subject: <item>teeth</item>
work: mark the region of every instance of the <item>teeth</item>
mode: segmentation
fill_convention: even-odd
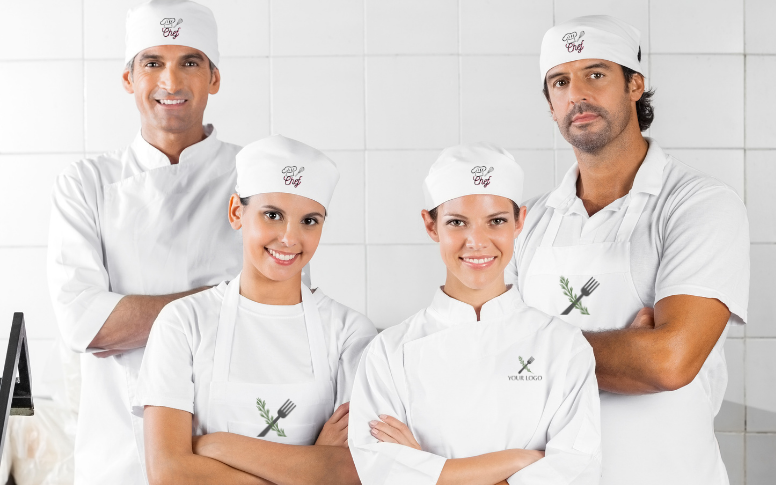
[[[293,259],[298,255],[296,254],[291,254],[285,255],[272,250],[272,249],[267,248],[271,255],[276,258],[283,261],[288,261]]]
[[[184,100],[166,100],[162,99],[164,100],[158,100],[161,104],[168,105],[181,104],[186,101]]]
[[[495,259],[495,257],[490,257],[488,258],[482,258],[478,259],[470,258],[464,258],[465,261],[470,263],[477,264],[483,264],[487,262],[491,261]]]

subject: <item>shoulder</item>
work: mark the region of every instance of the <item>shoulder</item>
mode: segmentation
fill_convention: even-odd
[[[564,347],[569,354],[567,355],[573,355],[581,351],[588,351],[592,354],[592,348],[579,327],[568,323],[561,319],[550,315],[530,306],[523,306],[518,311],[518,321],[532,322],[537,325],[536,338],[546,341],[552,342],[554,348]]]
[[[419,311],[398,324],[387,328],[379,333],[370,346],[370,351],[379,351],[387,355],[401,353],[404,345],[409,342],[419,339],[432,333],[429,327],[429,320],[434,318],[430,314],[429,309],[427,308]]]
[[[163,308],[153,326],[162,325],[175,327],[187,334],[200,334],[205,326],[217,326],[222,302],[224,297],[227,282],[223,282],[218,285],[209,289],[172,301]]]
[[[111,183],[119,178],[122,171],[122,156],[125,149],[120,149],[94,156],[80,159],[69,164],[59,175],[57,179],[57,186],[74,182],[85,189],[91,187],[95,187]]]
[[[746,215],[745,205],[737,193],[725,183],[689,166],[670,155],[666,155],[667,161],[663,176],[663,186],[660,198],[665,199],[665,209],[671,214],[681,207],[688,205],[699,205],[710,210],[709,204],[714,204],[714,211],[720,211],[741,215]]]
[[[344,335],[346,339],[350,337],[359,337],[368,336],[372,337],[377,334],[376,328],[368,317],[357,311],[325,295],[319,288],[312,294],[318,306],[319,311],[324,319],[331,325],[334,331]]]

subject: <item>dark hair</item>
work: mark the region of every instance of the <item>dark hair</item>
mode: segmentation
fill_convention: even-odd
[[[250,201],[251,196],[247,196],[249,197],[241,197],[239,198],[241,206],[248,206]],[[328,216],[327,209],[324,209],[324,217],[326,217]]]
[[[134,70],[134,63],[136,56],[135,56],[127,63],[126,68],[130,74],[130,79],[132,78]],[[209,66],[211,74],[211,75],[215,72],[216,67],[212,61],[208,58]]]
[[[636,110],[640,131],[646,131],[651,125],[654,119],[654,109],[652,105],[652,98],[656,92],[653,88],[649,90],[645,90],[640,98],[636,103]],[[625,87],[627,92],[628,86],[634,75],[639,73],[625,66],[621,66],[625,79]],[[543,92],[548,103],[550,100],[547,83],[545,78]],[[638,58],[640,62],[641,59],[641,52],[639,49]]]
[[[437,221],[438,213],[438,208],[439,206],[438,206],[430,210],[429,209],[429,214],[432,220],[435,222]],[[513,207],[513,211],[515,219],[519,218],[520,206],[516,203],[515,202],[510,200],[512,203]]]

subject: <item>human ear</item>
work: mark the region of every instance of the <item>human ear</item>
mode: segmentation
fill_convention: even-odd
[[[210,83],[209,90],[209,94],[212,95],[217,94],[220,89],[220,72],[218,68],[215,68],[212,73]]]
[[[126,92],[130,94],[134,94],[133,82],[132,77],[128,68],[125,69],[122,75],[122,84]]]
[[[645,79],[641,74],[637,73],[633,75],[629,84],[630,99],[635,102],[639,100],[643,94],[645,90]]]
[[[432,218],[428,210],[422,210],[421,215],[423,219],[425,228],[427,232],[431,239],[438,243],[440,239],[437,231],[436,222]]]
[[[525,221],[527,213],[527,206],[522,206],[519,211],[517,219],[515,223],[515,227],[514,238],[516,239],[523,230]]]
[[[231,197],[229,203],[229,209],[228,216],[231,227],[235,230],[238,230],[242,228],[242,223],[243,207],[241,203],[239,195],[235,193]]]

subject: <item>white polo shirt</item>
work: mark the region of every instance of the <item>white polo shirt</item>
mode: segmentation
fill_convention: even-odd
[[[749,229],[746,209],[740,197],[728,186],[686,165],[664,152],[653,139],[647,138],[649,148],[630,193],[645,192],[651,194],[631,238],[631,270],[636,291],[644,306],[653,307],[657,301],[669,296],[682,294],[718,299],[732,312],[728,324],[744,324],[747,318],[749,286]],[[558,187],[552,191],[527,202],[528,212],[524,229],[516,241],[514,258],[506,270],[506,282],[515,284],[522,292],[525,275],[549,223],[551,212],[557,208],[565,214],[553,246],[567,246],[606,242],[613,242],[631,199],[628,195],[616,200],[592,216],[588,216],[581,199],[576,196],[578,169],[576,163],[566,174]],[[726,328],[698,375],[716,414],[721,406],[727,382],[727,372],[723,347],[727,332]]]

